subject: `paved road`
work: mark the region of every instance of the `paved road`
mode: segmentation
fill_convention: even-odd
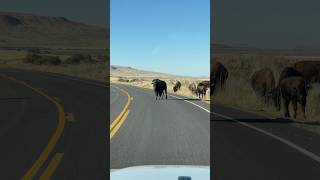
[[[109,175],[108,168],[109,147],[107,139],[108,135],[107,130],[107,123],[109,107],[108,104],[108,92],[107,88],[94,82],[89,83],[64,77],[57,77],[43,73],[26,71],[8,70],[1,69],[0,74],[10,77],[0,77],[1,88],[0,89],[0,140],[1,144],[0,153],[0,170],[1,168],[0,179],[21,179],[29,172],[32,166],[35,180],[41,177],[50,177],[61,180],[66,179],[104,179]]]
[[[305,179],[312,180],[318,180],[320,177],[320,136],[292,125],[290,122],[279,119],[270,119],[219,105],[213,105],[211,117],[211,145],[212,149],[211,154],[214,173],[214,179],[225,180],[243,179],[250,180],[301,180]]]
[[[110,144],[110,163],[111,169],[115,169],[133,166],[144,165],[210,165],[210,127],[209,112],[183,100],[169,96],[167,100],[155,100],[155,96],[152,90],[143,89],[124,85],[112,85],[110,90],[111,94],[111,123],[113,122],[126,104],[128,97],[126,93],[118,89],[118,87],[128,92],[132,100],[129,107],[129,114],[120,128],[112,138]],[[189,101],[197,104],[209,110],[209,103],[191,100]]]
[[[210,159],[210,143],[211,139],[211,157],[215,178],[220,180],[237,179],[256,179],[265,180],[302,179],[315,180],[320,178],[320,136],[294,126],[289,122],[278,119],[273,120],[219,105],[212,105],[211,124],[209,120],[209,113],[196,105],[209,109],[208,103],[191,100],[187,102],[170,96],[168,100],[155,101],[153,91],[120,85],[132,98],[128,107],[129,111],[128,115],[112,138],[110,144],[110,164],[112,169],[138,165],[168,164],[173,165],[209,165]],[[0,174],[0,179],[19,179],[27,173],[44,151],[60,125],[59,107],[49,99],[54,99],[63,109],[65,123],[59,137],[41,166],[35,174],[36,179],[51,170],[53,179],[103,179],[108,176],[109,148],[107,139],[108,135],[107,128],[118,116],[129,101],[126,93],[114,87],[110,89],[110,103],[108,97],[108,89],[96,83],[86,83],[80,80],[76,80],[35,72],[8,70],[0,70],[0,73],[24,82],[36,89],[34,90],[12,79],[0,77],[1,86],[0,91],[0,139],[1,143],[0,154],[0,168],[4,170]],[[110,105],[111,122],[106,122]],[[38,92],[44,92],[45,96]]]

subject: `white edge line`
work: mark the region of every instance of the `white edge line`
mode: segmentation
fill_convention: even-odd
[[[175,97],[173,98],[181,99],[196,106],[200,108],[209,113],[210,113],[210,110],[208,110],[205,108],[197,104],[192,102],[179,97],[172,95],[168,94],[168,96]]]
[[[252,129],[264,134],[273,138],[281,142],[298,151],[299,151],[305,155],[319,163],[320,163],[320,157],[317,155],[295,144],[294,143],[287,140],[271,133],[257,127],[243,122],[238,121],[232,118],[218,113],[212,112],[212,114],[222,117],[222,118],[234,121],[244,126]]]

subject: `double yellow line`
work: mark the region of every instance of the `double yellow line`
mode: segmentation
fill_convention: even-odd
[[[30,180],[34,179],[34,178],[40,169],[44,164],[49,157],[62,134],[65,126],[65,113],[63,108],[61,104],[60,104],[53,98],[41,91],[36,88],[35,88],[23,81],[18,80],[12,77],[7,76],[5,75],[1,75],[1,77],[15,82],[24,86],[30,89],[39,94],[47,99],[56,106],[56,107],[58,111],[58,125],[55,131],[51,137],[47,145],[32,166],[26,173],[22,178],[22,180]],[[61,160],[63,155],[62,153],[57,153],[49,164],[49,165],[44,172],[40,177],[41,180],[48,179],[50,179]]]
[[[125,93],[127,96],[127,102],[123,109],[113,122],[110,125],[110,141],[119,129],[126,119],[129,113],[130,112],[129,107],[131,103],[131,98],[130,94],[126,91],[116,86],[112,86],[114,87]]]

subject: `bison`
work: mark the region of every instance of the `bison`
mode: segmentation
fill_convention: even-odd
[[[289,105],[291,101],[293,106],[294,112],[294,118],[296,118],[297,112],[297,103],[301,104],[304,119],[306,119],[305,110],[307,96],[307,92],[308,88],[307,83],[303,77],[295,76],[297,77],[289,77],[285,79],[284,79],[280,82],[279,87],[281,94],[283,101],[284,99],[285,111],[285,117],[290,117],[289,109]]]
[[[166,97],[167,100],[167,86],[166,82],[159,79],[153,79],[152,84],[153,84],[153,88],[156,95],[156,101],[158,97],[163,99],[163,96],[165,93]]]
[[[195,83],[191,83],[188,87],[188,88],[192,94],[198,95],[196,94],[198,94],[197,91],[197,87]]]
[[[300,72],[305,79],[308,83],[319,82],[320,82],[320,61],[301,61],[296,63],[292,66],[299,72]]]
[[[281,82],[285,79],[291,77],[303,77],[301,73],[296,70],[295,68],[291,67],[285,67],[282,71],[279,78],[277,87],[276,88],[273,92],[273,97],[275,105],[277,111],[280,111],[281,109],[281,102],[280,91],[279,87]]]
[[[222,91],[225,90],[226,82],[226,81],[228,77],[228,71],[224,65],[222,63],[215,61],[212,65],[210,69],[210,85],[211,85],[210,89],[210,94],[212,95],[215,89],[219,87]]]
[[[302,76],[302,74],[294,68],[292,67],[285,67],[282,71],[279,78],[278,84],[283,80],[289,77]]]
[[[181,86],[181,82],[179,81],[177,81],[173,87],[173,91],[176,92],[179,90],[180,90]]]
[[[199,99],[203,99],[203,98],[206,94],[206,93],[208,86],[204,84],[203,84],[200,82],[197,86],[197,94],[199,98]]]
[[[273,92],[275,88],[275,79],[272,70],[268,68],[264,68],[262,69],[257,71],[252,75],[251,80],[251,85],[253,89],[257,96],[257,97],[265,99],[263,100],[264,104],[269,104],[270,100],[272,97]]]

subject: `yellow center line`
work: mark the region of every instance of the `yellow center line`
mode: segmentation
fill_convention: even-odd
[[[126,119],[130,111],[128,108],[132,100],[132,98],[127,91],[124,90],[116,86],[113,86],[125,93],[127,96],[128,97],[127,102],[123,109],[113,122],[111,123],[110,128],[110,140],[111,140],[113,136],[114,136]]]
[[[130,111],[131,110],[127,110],[123,117],[122,116],[121,120],[115,127],[111,132],[110,135],[110,139],[112,139],[112,138],[116,133],[119,129],[126,119]]]
[[[43,151],[41,153],[37,159],[32,166],[22,178],[24,180],[29,180],[33,179],[36,174],[43,165],[48,158],[62,134],[65,124],[65,113],[63,107],[54,99],[53,98],[28,84],[22,81],[15,79],[15,78],[2,75],[2,77],[20,84],[30,89],[46,98],[56,106],[58,113],[58,125],[54,133],[51,137],[47,145]]]
[[[127,102],[125,106],[118,116],[116,118],[111,124],[110,127],[110,129],[111,131],[118,122],[128,108],[131,102],[131,98],[128,92],[127,92],[120,88],[116,86],[113,86],[125,93],[127,96],[128,97]]]
[[[56,153],[55,155],[50,162],[48,166],[44,172],[40,177],[39,180],[47,180],[51,179],[52,176],[54,172],[60,163],[62,159],[63,155],[63,153]]]

